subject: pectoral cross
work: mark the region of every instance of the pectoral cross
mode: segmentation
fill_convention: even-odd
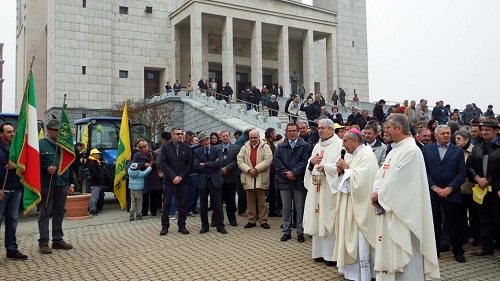
[[[384,170],[382,178],[384,178],[387,170],[390,168],[390,163],[392,159],[391,157],[388,162],[386,163],[388,164],[384,164],[383,167]]]
[[[317,208],[315,208],[315,213],[319,213],[320,209],[319,211],[320,207],[319,202],[317,205]]]
[[[321,184],[322,183],[318,183],[314,185],[316,186],[316,192],[319,193],[320,192]]]

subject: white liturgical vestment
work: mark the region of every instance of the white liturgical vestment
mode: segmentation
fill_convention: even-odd
[[[322,257],[326,260],[331,260],[335,240],[334,233],[334,226],[336,210],[337,192],[331,185],[335,183],[338,184],[339,180],[336,164],[341,155],[342,145],[342,140],[335,135],[325,141],[320,141],[314,148],[309,163],[314,156],[319,155],[323,155],[322,163],[324,166],[324,173],[321,173],[321,185],[316,185],[313,183],[312,176],[316,168],[318,164],[314,165],[313,171],[306,169],[304,184],[308,191],[304,209],[304,217],[303,222],[304,232],[313,236],[313,258]]]
[[[374,268],[376,272],[377,281],[396,280],[431,280],[435,278],[440,278],[440,274],[436,248],[430,199],[425,166],[423,157],[413,138],[409,137],[397,143],[387,156],[384,163],[378,172],[374,184],[374,190],[378,192],[378,201],[385,211],[382,215],[377,216],[377,227]]]
[[[349,166],[349,168],[345,170],[340,183],[337,187],[339,191],[338,196],[337,211],[335,225],[335,234],[336,240],[333,260],[337,261],[339,272],[343,274],[346,279],[358,281],[370,281],[372,277],[371,249],[375,247],[376,237],[376,217],[374,208],[371,203],[370,197],[372,193],[374,179],[378,169],[378,162],[371,148],[367,146],[361,145],[352,154],[347,154],[345,159]]]

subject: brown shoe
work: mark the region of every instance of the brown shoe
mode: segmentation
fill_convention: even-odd
[[[243,217],[247,217],[248,216],[247,213],[239,213],[239,216]]]
[[[52,243],[52,249],[58,249],[69,250],[73,248],[73,246],[71,244],[67,243],[66,242],[61,240],[62,241],[56,241]]]
[[[39,249],[42,254],[50,254],[52,253],[52,249],[47,245],[41,245],[40,244]]]

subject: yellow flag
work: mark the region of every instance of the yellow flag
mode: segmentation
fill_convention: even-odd
[[[121,123],[120,129],[118,146],[117,159],[115,165],[114,189],[114,193],[119,202],[122,209],[126,208],[126,170],[127,162],[131,159],[131,155],[130,132],[129,127],[127,107],[127,103],[125,101],[124,108]]]
[[[90,121],[86,126],[84,130],[84,132],[81,139],[81,143],[83,144],[83,151],[87,150],[88,142],[89,125],[92,123]]]
[[[38,137],[39,140],[43,140],[45,137],[43,127],[41,128],[40,129]]]

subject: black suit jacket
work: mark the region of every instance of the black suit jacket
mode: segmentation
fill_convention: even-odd
[[[210,154],[208,160],[205,153],[205,148],[201,147],[195,149],[193,154],[194,158],[193,164],[194,172],[198,172],[197,181],[198,188],[202,189],[206,188],[206,184],[209,177],[212,181],[213,185],[217,188],[219,188],[223,185],[224,181],[222,175],[221,168],[223,164],[223,156],[221,148],[218,146],[210,146]],[[205,165],[201,165],[201,163],[205,163]]]
[[[237,163],[237,156],[240,150],[240,146],[234,144],[230,144],[228,149],[228,153],[227,154],[226,159],[223,160],[223,164],[222,167],[225,167],[227,171],[227,175],[223,175],[224,183],[237,183],[237,182],[239,175],[238,176],[239,169]],[[221,143],[219,146],[224,153],[222,144]]]
[[[161,169],[164,175],[163,179],[163,183],[172,183],[172,181],[176,176],[180,176],[182,180],[187,182],[189,175],[193,165],[193,155],[190,147],[185,143],[181,142],[179,145],[179,150],[177,154],[173,141],[167,141],[163,146],[161,152]]]

